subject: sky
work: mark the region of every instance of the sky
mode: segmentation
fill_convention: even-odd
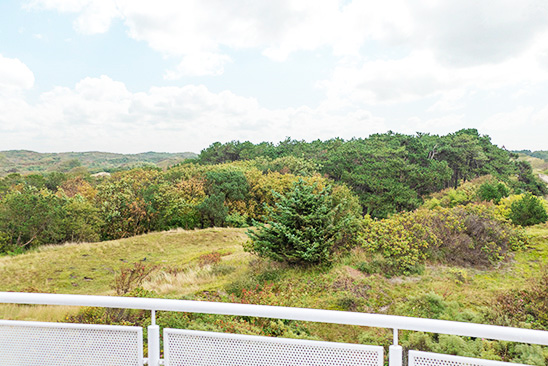
[[[240,0],[0,0],[0,150],[25,149],[41,152],[102,151],[125,153],[198,151],[217,141],[279,142],[287,138],[302,140],[362,137],[389,131],[407,134],[419,132],[444,135],[465,128],[475,128],[499,146],[509,149],[548,150],[548,2],[544,0],[287,0],[265,1]]]

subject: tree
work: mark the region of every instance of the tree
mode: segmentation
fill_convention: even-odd
[[[496,204],[498,204],[502,198],[507,197],[510,193],[510,191],[506,185],[500,182],[485,182],[480,186],[478,191],[478,195],[481,200],[488,201],[492,201]]]
[[[134,169],[129,171],[117,173],[97,186],[96,204],[98,205],[103,223],[102,232],[103,239],[115,239],[142,234],[157,229],[159,225],[158,221],[160,208],[158,189],[162,182],[161,173],[154,169]]]
[[[357,213],[358,209],[357,205],[352,206],[347,199],[340,197],[334,200],[332,185],[319,190],[316,184],[309,184],[302,179],[298,179],[293,185],[290,191],[284,196],[277,194],[279,201],[274,207],[269,207],[266,223],[253,222],[257,229],[248,231],[248,236],[252,239],[246,246],[246,250],[277,261],[293,264],[317,264],[329,262],[341,238],[348,238],[348,229],[356,229]]]
[[[205,188],[208,197],[201,202],[198,209],[203,219],[204,226],[221,226],[225,223],[225,219],[229,212],[229,207],[239,201],[244,201],[248,196],[249,188],[249,184],[245,176],[241,171],[224,169],[222,170],[214,170],[207,172],[205,176],[206,180]]]
[[[544,206],[540,198],[535,197],[532,193],[526,193],[520,200],[513,202],[510,208],[510,219],[515,225],[528,226],[546,222],[548,219],[548,215]]]

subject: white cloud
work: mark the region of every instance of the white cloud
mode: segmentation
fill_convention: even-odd
[[[240,96],[228,91],[213,93],[205,86],[150,88],[147,92],[133,93],[122,84],[105,77],[84,79],[72,88],[56,88],[42,95],[39,104],[28,106],[23,98],[7,106],[25,124],[34,126],[44,139],[61,138],[70,146],[87,146],[94,142],[114,143],[124,138],[138,141],[123,148],[140,150],[138,146],[150,146],[151,140],[158,140],[159,149],[181,150],[180,141],[189,141],[191,151],[217,140],[246,139],[257,141],[268,139],[349,137],[384,131],[385,119],[395,117],[410,134],[418,130],[445,131],[464,127],[467,119],[479,123],[491,112],[482,128],[496,133],[510,132],[516,126],[527,127],[526,122],[538,129],[531,132],[537,136],[548,114],[538,103],[548,84],[548,17],[546,1],[540,0],[484,0],[412,0],[361,1],[331,0],[230,1],[214,0],[28,0],[28,9],[54,9],[74,15],[74,27],[80,34],[106,33],[114,20],[120,19],[130,38],[143,42],[177,65],[163,72],[165,79],[174,80],[188,76],[221,75],[229,63],[236,70],[248,52],[233,52],[239,50],[252,50],[253,57],[259,54],[278,62],[292,62],[313,57],[291,57],[292,53],[320,50],[321,57],[331,51],[334,57],[318,60],[330,73],[317,83],[327,96],[316,109],[307,107],[271,109],[263,108],[257,100]],[[17,60],[0,57],[0,65],[9,63],[8,72],[0,68],[0,90],[21,90],[32,87],[34,78],[29,69]],[[519,107],[502,105],[506,102],[523,104]],[[294,70],[306,70],[306,66],[298,65]],[[8,127],[15,132],[17,124]],[[288,82],[287,89],[296,86]]]
[[[503,112],[495,114],[486,119],[482,125],[482,127],[489,131],[507,131],[519,129],[527,126],[531,127],[532,122],[531,118],[534,112],[534,108],[529,106],[520,106],[509,112]]]
[[[336,67],[331,78],[318,83],[319,87],[325,89],[328,98],[339,101],[346,100],[350,103],[374,104],[383,103],[405,103],[434,96],[441,98],[430,107],[429,111],[445,111],[458,109],[463,105],[458,102],[462,97],[468,93],[480,90],[494,90],[501,87],[537,84],[548,80],[548,69],[543,69],[538,63],[533,53],[527,53],[519,57],[513,58],[495,65],[481,65],[458,68],[451,68],[439,62],[431,51],[414,51],[409,55],[399,59],[382,59],[370,61],[366,60],[360,63],[354,62],[346,64],[341,64]]]
[[[279,109],[268,109],[263,107],[253,98],[242,97],[228,91],[213,93],[202,85],[189,85],[182,87],[153,87],[149,91],[134,93],[128,90],[125,85],[106,76],[98,78],[84,78],[72,88],[57,87],[41,95],[37,104],[29,105],[21,98],[8,109],[9,117],[0,117],[1,130],[7,141],[5,148],[24,148],[32,142],[32,148],[47,151],[72,150],[100,150],[125,152],[156,151],[198,151],[215,141],[250,140],[255,142],[266,141],[279,141],[288,136],[301,139],[366,136],[371,133],[385,131],[384,120],[366,111],[357,109],[349,113],[321,108],[306,107]]]
[[[177,69],[167,73],[167,77],[174,78],[186,75],[219,74],[228,60],[227,51],[242,49],[257,49],[273,60],[284,61],[292,52],[330,47],[336,56],[363,55],[363,46],[369,42],[375,42],[391,49],[403,50],[413,48],[419,52],[431,53],[437,62],[450,68],[469,67],[504,62],[527,52],[542,33],[548,30],[548,8],[542,0],[488,0],[480,2],[473,0],[449,0],[445,1],[419,0],[411,2],[403,0],[370,1],[316,0],[249,1],[243,0],[226,1],[220,0],[157,0],[152,2],[147,0],[29,0],[27,8],[52,9],[76,14],[75,28],[82,33],[93,34],[107,31],[113,19],[122,18],[130,37],[145,42],[153,49],[167,56],[181,57],[182,61]],[[205,61],[202,68],[199,61]]]
[[[25,3],[24,7],[28,9],[38,9],[57,10],[61,12],[72,13],[77,13],[78,15],[73,23],[75,29],[84,34],[92,34],[105,33],[110,27],[112,20],[122,17],[118,9],[116,0],[30,0]]]
[[[25,64],[18,59],[7,58],[0,55],[0,92],[4,91],[9,93],[31,88],[34,84],[34,74]]]
[[[447,1],[417,1],[411,9],[415,23],[415,30],[413,40],[414,45],[427,47],[432,49],[438,59],[448,65],[463,67],[485,64],[502,62],[522,53],[528,49],[538,33],[548,29],[547,21],[548,9],[545,2],[541,0],[525,0],[517,2],[512,0],[485,0],[480,2],[473,0],[449,0]]]
[[[539,106],[522,105],[511,108],[507,111],[493,114],[482,123],[480,127],[482,131],[492,137],[492,140],[500,146],[504,145],[509,149],[517,149],[546,150],[546,137],[548,134],[548,105]]]

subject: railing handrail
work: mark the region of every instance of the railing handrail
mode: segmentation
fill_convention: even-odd
[[[199,301],[166,299],[84,295],[0,292],[0,303],[46,305],[88,306],[97,307],[138,309],[156,311],[169,311],[258,317],[341,324],[427,332],[465,336],[543,345],[548,345],[548,331],[517,328],[442,320],[390,315],[290,307]]]

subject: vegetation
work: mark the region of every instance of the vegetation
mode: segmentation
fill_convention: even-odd
[[[13,150],[9,151],[0,151],[0,177],[4,176],[11,173],[30,174],[53,172],[88,171],[92,173],[103,172],[111,172],[119,170],[125,170],[141,166],[151,166],[168,167],[189,158],[193,158],[197,155],[188,152],[182,153],[163,153],[151,152],[136,154],[121,154],[97,152],[40,153],[23,150]]]
[[[523,154],[529,156],[547,161],[548,161],[548,151],[535,151],[525,150],[521,150],[519,151],[515,151],[515,153]]]
[[[370,272],[374,269],[389,274],[408,274],[420,272],[424,266],[425,260],[436,261],[449,265],[489,267],[505,259],[512,251],[525,247],[527,240],[523,232],[515,228],[504,218],[498,214],[495,206],[487,204],[471,204],[464,206],[458,206],[451,208],[420,209],[416,211],[402,214],[378,221],[368,220],[363,235],[366,250],[381,254],[380,259],[375,259],[365,271]]]
[[[514,155],[491,144],[488,136],[480,136],[476,130],[462,130],[444,137],[421,134],[411,136],[392,133],[373,135],[366,139],[315,141],[310,143],[288,140],[275,145],[268,143],[257,144],[233,142],[225,144],[216,143],[203,151],[197,159],[178,164],[165,170],[153,167],[143,167],[114,173],[109,177],[94,177],[74,167],[68,172],[22,175],[14,173],[0,179],[0,253],[17,253],[42,244],[118,239],[160,230],[167,230],[180,227],[186,229],[229,226],[244,227],[254,224],[266,231],[264,224],[275,212],[281,200],[286,200],[293,184],[300,179],[321,187],[332,187],[333,192],[346,192],[344,199],[348,202],[359,203],[361,211],[370,217],[391,220],[390,216],[403,211],[411,212],[424,204],[426,195],[432,194],[425,207],[454,207],[480,201],[491,201],[497,205],[510,194],[520,194],[528,191],[538,196],[547,192],[546,185],[536,178],[527,162],[514,160]],[[356,237],[357,225],[337,224],[328,214],[324,220],[330,227],[327,241],[307,262],[325,262],[334,252],[326,246],[338,247],[350,237]],[[513,210],[508,206],[504,217],[512,219],[514,223],[525,225],[529,223],[517,218],[520,202],[516,202]],[[278,260],[296,262],[295,253],[279,255]],[[309,240],[314,244],[324,233],[295,244],[300,247]],[[260,248],[266,248],[273,237],[256,239],[263,242]],[[408,258],[414,263],[423,254]],[[259,248],[251,246],[253,251],[265,255]],[[475,179],[483,179],[479,187]],[[478,177],[489,172],[488,178]],[[543,222],[541,217],[532,222]],[[403,271],[409,271],[394,262]]]
[[[267,223],[255,222],[257,229],[248,231],[251,240],[246,249],[262,257],[269,258],[281,262],[293,264],[325,264],[331,260],[335,250],[352,245],[346,242],[357,236],[359,228],[359,214],[357,205],[352,205],[351,201],[352,197],[347,193],[347,197],[336,198],[331,186],[326,186],[321,189],[315,184],[307,184],[302,178],[292,184],[289,192],[284,196],[277,194],[279,201],[275,207],[268,207]]]
[[[256,258],[242,250],[242,244],[246,241],[245,230],[231,228],[155,233],[116,241],[88,244],[72,244],[42,247],[25,254],[0,259],[1,290],[98,294],[115,294],[114,284],[125,268],[134,268],[134,262],[147,268],[158,267],[140,286],[129,291],[129,296],[163,297],[358,311],[411,316],[427,316],[433,318],[546,329],[542,310],[546,299],[543,272],[548,260],[548,247],[544,238],[548,235],[548,228],[545,224],[528,228],[531,249],[516,252],[512,262],[504,264],[504,270],[441,264],[426,261],[422,273],[407,277],[384,277],[382,271],[366,273],[360,270],[375,257],[366,248],[356,247],[342,256],[334,258],[330,267],[294,267]],[[383,345],[391,344],[391,332],[387,330],[245,317],[159,312],[156,320],[161,326],[252,334]],[[426,334],[418,332],[400,332],[400,344],[408,348],[525,363],[533,365],[544,365],[547,353],[540,347],[461,337]],[[6,305],[0,308],[3,318],[120,324],[149,325],[149,312],[107,310],[94,308],[78,309]]]
[[[548,215],[546,211],[545,205],[542,200],[534,196],[530,193],[526,193],[520,199],[513,202],[510,207],[510,213],[509,217],[514,224],[524,226],[528,226],[546,222],[548,219]]]
[[[253,144],[249,142],[234,141],[225,144],[215,143],[201,152],[197,159],[199,164],[214,164],[253,159],[262,159],[268,161],[290,157],[308,160],[313,163],[319,173],[327,176],[334,181],[344,183],[358,195],[364,213],[379,218],[385,218],[394,213],[418,208],[423,202],[424,196],[449,187],[456,188],[462,183],[484,175],[491,175],[501,180],[511,188],[532,192],[536,195],[548,194],[546,186],[535,177],[528,162],[517,160],[518,155],[493,145],[488,136],[481,136],[475,129],[465,129],[443,136],[439,136],[420,133],[414,136],[393,133],[375,134],[366,139],[354,139],[347,141],[341,139],[307,142],[287,139],[276,145],[269,143]],[[275,169],[274,163],[269,169]]]
[[[546,268],[548,261],[545,185],[537,179],[528,162],[517,160],[516,155],[492,145],[488,137],[469,129],[444,136],[381,134],[362,139],[305,142],[289,140],[277,144],[217,143],[202,151],[199,158],[162,169],[150,165],[113,173],[110,177],[94,177],[71,162],[64,171],[24,175],[13,173],[0,179],[0,254],[0,290],[11,291],[110,294],[263,304],[382,313],[548,329],[546,317]],[[388,331],[345,326],[199,314],[159,313],[156,320],[163,326],[337,341],[389,345],[391,336]],[[401,344],[408,348],[539,365],[545,365],[548,355],[544,348],[478,339],[408,332],[400,333]],[[147,325],[150,316],[147,312],[95,309],[48,311],[35,306],[31,316],[26,306],[5,306],[0,311],[7,317],[106,323]]]

